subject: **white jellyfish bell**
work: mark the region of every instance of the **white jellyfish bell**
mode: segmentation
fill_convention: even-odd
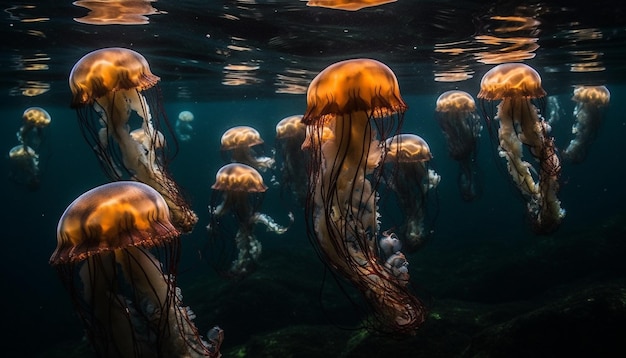
[[[190,140],[193,133],[193,129],[192,124],[194,117],[193,113],[189,111],[181,111],[178,116],[175,127],[176,134],[179,140],[186,141]]]

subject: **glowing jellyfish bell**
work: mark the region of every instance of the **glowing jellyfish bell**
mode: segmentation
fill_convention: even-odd
[[[21,144],[11,148],[8,154],[10,163],[9,177],[15,182],[21,185],[24,185],[33,191],[38,189],[40,184],[39,156],[34,149],[26,145]]]
[[[182,141],[187,141],[191,139],[194,130],[192,124],[195,118],[193,113],[189,111],[185,110],[186,111],[182,111],[178,114],[178,118],[176,122],[175,129],[178,138]]]
[[[50,259],[50,264],[57,269],[59,276],[68,290],[87,332],[87,336],[100,356],[118,356],[120,352],[133,352],[139,356],[188,356],[192,353],[210,357],[211,345],[203,341],[191,319],[188,309],[180,306],[182,298],[176,286],[176,278],[179,256],[181,232],[171,223],[168,205],[161,195],[148,185],[139,182],[119,181],[99,186],[81,195],[70,204],[60,218],[57,229],[57,246]]]
[[[37,149],[44,138],[43,129],[49,126],[51,122],[51,116],[46,110],[40,107],[29,107],[24,111],[22,116],[23,124],[17,134],[18,139],[21,143]]]
[[[398,0],[310,0],[307,2],[307,6],[316,7],[322,7],[327,8],[344,10],[351,11],[355,11],[359,10],[363,8],[376,6],[389,3],[395,2]]]
[[[253,148],[264,143],[259,132],[255,128],[248,126],[235,126],[224,132],[221,138],[221,149],[223,153],[230,153],[230,161],[246,164],[253,167],[258,170],[264,171],[273,167],[275,162],[273,158],[262,156],[256,153]]]

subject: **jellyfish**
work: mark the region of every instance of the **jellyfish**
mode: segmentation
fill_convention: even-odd
[[[33,148],[23,144],[15,146],[9,151],[9,159],[10,163],[9,178],[18,184],[26,186],[29,190],[34,191],[38,190],[40,185],[39,156]]]
[[[264,141],[257,130],[249,126],[235,126],[224,132],[221,138],[221,150],[223,154],[230,154],[230,161],[240,163],[246,164],[262,172],[274,167],[275,162],[274,158],[260,155],[254,148],[261,145],[265,142]]]
[[[306,199],[307,187],[307,182],[306,165],[307,157],[301,148],[306,136],[306,126],[301,121],[303,115],[292,115],[284,118],[279,121],[276,126],[276,135],[275,139],[276,145],[276,155],[281,161],[280,170],[282,174],[281,183],[281,188],[288,189],[298,203],[304,203]]]
[[[586,157],[590,147],[596,136],[602,122],[604,116],[604,112],[610,101],[610,91],[604,86],[577,86],[574,88],[572,100],[576,102],[574,110],[575,123],[572,127],[573,138],[563,153],[564,160],[574,163],[582,163]]]
[[[385,163],[394,166],[392,170],[386,171],[385,183],[395,192],[400,208],[403,213],[404,221],[401,226],[399,239],[406,251],[413,252],[422,247],[428,239],[428,232],[425,228],[425,220],[428,204],[428,192],[438,186],[441,178],[433,169],[428,168],[428,163],[432,158],[430,147],[422,137],[414,134],[399,134],[387,139]]]
[[[190,308],[182,305],[182,295],[176,279],[180,254],[180,231],[171,223],[169,207],[163,197],[149,185],[133,181],[116,181],[96,187],[82,194],[67,207],[59,221],[57,229],[57,246],[50,258],[50,263],[56,270],[65,288],[69,293],[75,309],[85,328],[87,337],[99,357],[219,357],[220,335],[218,326],[211,331],[212,340],[206,341],[202,338],[192,320],[195,316]]]
[[[150,142],[160,142],[164,131],[172,132],[165,113],[158,85],[160,78],[151,73],[148,62],[140,53],[124,48],[104,48],[89,53],[81,58],[74,66],[71,72],[69,82],[73,96],[71,106],[76,109],[80,126],[84,136],[96,154],[106,174],[113,180],[121,180],[127,177],[147,184],[156,189],[166,200],[171,212],[174,224],[184,232],[191,232],[198,219],[183,196],[181,189],[168,173],[167,166],[171,158],[168,154],[169,146],[153,145],[142,145],[133,139],[130,132],[141,127]]]
[[[176,122],[175,129],[178,139],[182,141],[186,141],[190,140],[193,133],[193,129],[192,124],[194,117],[193,113],[189,111],[181,111],[178,116],[178,120]]]
[[[520,63],[506,63],[494,67],[483,76],[478,97],[486,102],[500,100],[495,117],[483,108],[489,125],[493,124],[493,117],[498,123],[499,155],[506,159],[508,171],[513,182],[526,201],[528,215],[534,231],[539,234],[547,234],[557,230],[565,214],[557,197],[561,166],[553,138],[549,136],[550,127],[532,100],[536,99],[541,100],[545,98],[546,93],[542,87],[540,75],[530,66]],[[531,163],[522,159],[525,146],[535,160]],[[532,165],[538,163],[538,170]],[[531,173],[537,173],[537,180]]]
[[[236,227],[237,231],[234,237],[234,245],[238,256],[225,266],[222,262],[214,263],[217,271],[227,277],[242,278],[253,272],[261,256],[262,246],[254,231],[255,225],[260,224],[264,225],[266,230],[279,235],[285,233],[290,226],[282,226],[278,224],[268,215],[260,212],[264,194],[267,188],[260,173],[252,167],[242,163],[231,163],[223,166],[217,172],[215,182],[212,186],[213,192],[209,209],[211,219],[207,229],[213,240],[209,253],[219,253],[218,260],[228,256],[223,254],[215,247],[227,247],[229,243],[224,241],[226,236],[225,230]],[[289,217],[293,224],[294,217],[290,212]],[[222,242],[214,242],[218,239]]]
[[[45,109],[38,107],[29,107],[22,114],[23,124],[17,133],[18,140],[23,144],[37,150],[44,139],[44,134],[43,129],[49,126],[51,122],[51,116]]]
[[[378,188],[382,177],[382,171],[378,169],[386,154],[386,139],[399,131],[407,107],[400,95],[397,79],[389,67],[379,61],[363,58],[337,62],[322,70],[311,82],[307,91],[307,107],[302,122],[310,127],[307,145],[309,156],[309,174],[306,210],[308,233],[312,243],[331,271],[348,281],[360,291],[372,314],[365,321],[366,327],[380,331],[413,335],[425,319],[426,309],[422,302],[413,294],[407,278],[408,271],[399,276],[399,272],[393,269],[407,261],[401,252],[394,253],[392,258],[380,255],[379,236]]]
[[[322,7],[327,8],[344,10],[351,11],[355,11],[359,10],[363,8],[376,6],[389,3],[395,2],[398,0],[309,0],[306,5],[313,7]]]
[[[459,164],[459,174],[457,178],[457,183],[463,200],[472,201],[479,195],[480,185],[477,178],[478,170],[476,163],[478,141],[482,127],[476,108],[475,102],[471,95],[466,92],[457,90],[453,90],[442,93],[438,98],[436,104],[436,119],[446,139],[448,152],[451,158]]]

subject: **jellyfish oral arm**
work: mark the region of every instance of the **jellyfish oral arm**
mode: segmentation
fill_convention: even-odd
[[[268,232],[272,232],[280,235],[285,233],[290,228],[294,221],[294,217],[293,213],[289,212],[288,216],[290,220],[289,224],[286,226],[282,226],[275,222],[275,220],[270,216],[266,214],[257,212],[252,216],[251,221],[255,224],[263,224]]]

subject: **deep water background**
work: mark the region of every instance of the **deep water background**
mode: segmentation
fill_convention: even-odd
[[[435,197],[439,210],[431,240],[423,250],[409,256],[411,278],[430,304],[450,299],[484,305],[531,300],[551,289],[583,281],[590,284],[624,278],[624,267],[615,256],[625,253],[594,247],[593,232],[601,235],[603,228],[623,222],[626,191],[624,184],[626,157],[623,146],[626,129],[626,87],[609,85],[612,98],[600,131],[585,161],[577,165],[564,164],[560,197],[567,214],[558,232],[547,237],[533,235],[524,219],[524,206],[502,169],[503,162],[495,155],[487,130],[482,131],[478,161],[484,194],[479,199],[469,203],[461,200],[456,184],[457,165],[448,157],[445,140],[434,118],[435,101],[438,95],[403,95],[410,108],[406,113],[403,132],[418,134],[427,140],[434,156],[432,167],[443,177]],[[180,152],[170,167],[173,177],[187,193],[200,219],[194,231],[183,238],[183,255],[179,280],[185,299],[198,316],[196,322],[203,332],[216,323],[225,329],[224,351],[249,343],[248,348],[238,348],[255,357],[254,344],[272,341],[257,336],[278,330],[306,325],[335,328],[329,318],[347,326],[356,322],[351,302],[339,293],[311,248],[305,233],[302,208],[281,196],[279,190],[266,181],[270,187],[262,208],[280,223],[286,223],[288,211],[293,211],[297,221],[285,235],[278,236],[258,228],[257,233],[263,245],[262,264],[252,276],[239,282],[230,282],[216,275],[197,252],[206,242],[207,208],[216,171],[224,164],[219,153],[219,140],[224,131],[234,125],[252,125],[262,134],[268,151],[273,146],[276,123],[286,116],[303,113],[307,105],[303,95],[289,95],[275,98],[234,98],[229,101],[200,103],[165,101],[164,105],[172,124],[180,111],[189,110],[195,114],[193,139],[180,143]],[[41,187],[36,191],[30,191],[2,176],[3,248],[0,252],[3,292],[3,324],[9,335],[7,357],[26,351],[28,356],[50,356],[71,351],[82,344],[82,328],[58,279],[48,260],[56,245],[55,230],[59,218],[68,204],[83,192],[107,181],[94,155],[81,135],[75,114],[66,103],[40,103],[37,98],[15,98],[0,108],[0,141],[7,152],[17,141],[15,133],[21,124],[21,114],[28,106],[42,106],[53,116],[40,155],[42,174]],[[558,148],[565,148],[571,137],[573,103],[569,86],[558,93],[564,115],[552,128]],[[329,344],[327,337],[307,335],[311,346]],[[536,262],[522,260],[516,270],[512,268],[532,250],[537,250]],[[485,271],[498,271],[498,267],[506,267],[500,275],[482,276]],[[8,159],[5,155],[0,171],[8,174]],[[573,252],[568,241],[581,243]],[[318,296],[321,287],[326,287],[326,295]],[[478,89],[464,89],[475,96]],[[554,248],[546,256],[545,245]],[[485,312],[482,305],[476,312]]]

